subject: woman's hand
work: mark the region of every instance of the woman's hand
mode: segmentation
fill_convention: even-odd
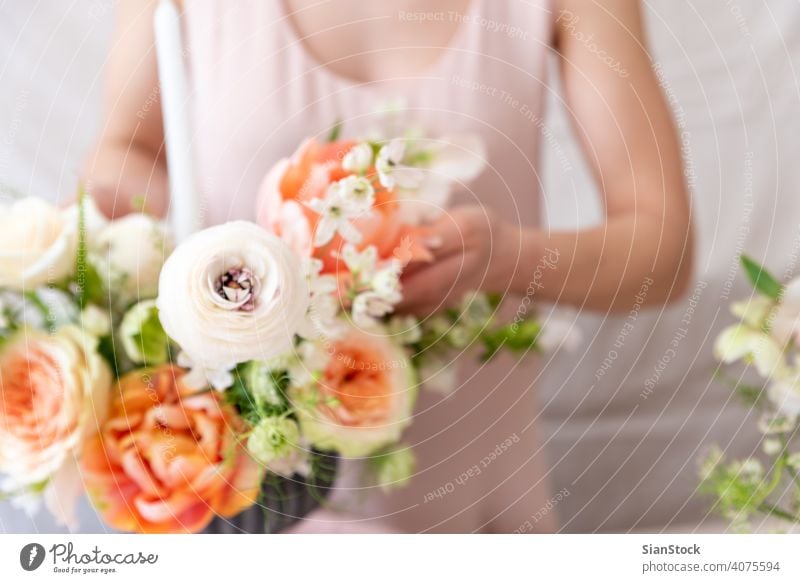
[[[413,264],[406,269],[402,278],[404,299],[400,306],[402,311],[424,316],[458,303],[468,291],[479,290],[505,292],[519,258],[520,248],[520,230],[501,220],[490,209],[476,205],[455,208],[440,218],[433,226],[428,245],[435,258],[432,263]]]

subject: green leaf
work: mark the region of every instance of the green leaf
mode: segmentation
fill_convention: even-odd
[[[145,358],[145,363],[151,365],[160,364],[168,360],[169,352],[169,340],[161,324],[158,311],[154,306],[149,312],[147,318],[142,322],[138,333],[132,335],[133,342],[139,349],[141,355]]]
[[[326,141],[329,143],[336,142],[340,137],[343,126],[342,120],[337,120],[334,125],[331,129],[327,137]]]
[[[111,368],[115,378],[119,378],[122,372],[116,349],[111,335],[107,335],[99,339],[97,350],[99,355],[108,363]]]
[[[773,276],[761,265],[746,255],[741,255],[741,262],[748,277],[754,288],[766,296],[774,300],[778,300],[782,293],[783,287],[777,279]]]
[[[286,371],[280,370],[265,371],[256,361],[240,365],[234,372],[234,384],[225,391],[225,400],[230,404],[236,407],[242,417],[252,425],[256,425],[261,418],[269,416],[277,416],[285,413],[289,408],[289,402],[286,393],[289,381]],[[269,394],[272,398],[265,399],[264,394]]]

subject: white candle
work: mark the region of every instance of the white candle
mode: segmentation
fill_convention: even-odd
[[[192,155],[187,76],[183,55],[180,13],[172,0],[161,0],[155,12],[154,22],[164,130],[165,136],[171,201],[170,212],[175,239],[179,242],[201,228],[201,223]]]

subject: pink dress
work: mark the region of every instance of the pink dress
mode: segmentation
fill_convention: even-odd
[[[489,166],[467,191],[459,194],[459,200],[491,206],[507,220],[523,226],[538,223],[540,178],[537,165],[546,86],[546,59],[555,20],[547,0],[505,1],[473,0],[467,12],[458,16],[461,28],[434,65],[414,76],[360,84],[338,76],[310,57],[278,0],[185,0],[185,22],[194,97],[194,142],[206,224],[215,224],[238,218],[253,219],[257,189],[267,170],[280,159],[291,154],[306,136],[325,136],[337,119],[344,123],[344,136],[362,136],[383,119],[375,113],[390,102],[403,103],[397,115],[402,124],[422,125],[432,135],[474,132],[482,136],[489,154]],[[547,478],[549,468],[536,429],[539,414],[535,383],[540,368],[534,357],[518,360],[503,356],[484,367],[475,365],[465,356],[458,388],[447,398],[422,390],[414,422],[404,439],[413,446],[420,464],[409,488],[386,494],[360,483],[360,462],[342,463],[334,496],[327,508],[313,513],[294,530],[302,532],[476,532],[547,531],[556,527]]]

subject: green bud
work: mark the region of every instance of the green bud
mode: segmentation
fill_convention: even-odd
[[[265,417],[253,429],[247,442],[247,447],[252,457],[264,465],[293,456],[296,452],[300,438],[300,431],[296,422],[290,418],[280,417]]]
[[[410,446],[401,444],[386,452],[371,459],[372,469],[377,483],[386,493],[394,489],[404,487],[408,485],[416,469],[416,459]]]
[[[167,362],[169,354],[169,340],[161,325],[158,314],[158,310],[154,300],[146,300],[135,305],[124,315],[120,329],[121,341],[127,355],[134,363],[154,366]]]

